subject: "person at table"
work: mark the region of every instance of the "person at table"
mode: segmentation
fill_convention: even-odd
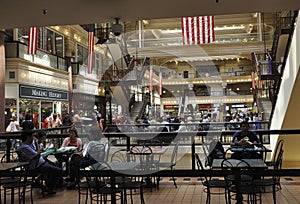
[[[26,161],[28,162],[34,158],[39,158],[38,163],[39,164],[32,164],[35,166],[29,166],[29,170],[37,168],[36,169],[37,172],[46,174],[46,191],[49,195],[52,194],[56,194],[56,190],[59,186],[62,180],[62,176],[63,170],[60,168],[49,163],[41,157],[41,155],[39,151],[37,151],[36,147],[33,142],[34,138],[34,132],[30,130],[26,130],[21,133],[21,138],[22,142],[18,148],[17,147],[17,151],[22,161]]]
[[[77,150],[80,151],[82,150],[82,145],[83,147],[82,140],[78,137],[78,133],[76,129],[74,128],[73,128],[69,130],[69,137],[66,137],[63,141],[62,145],[60,146],[63,147],[72,146],[77,147]]]
[[[68,182],[67,189],[75,189],[76,185],[80,181],[76,179],[80,179],[79,172],[80,168],[85,168],[91,166],[96,163],[103,161],[106,159],[106,154],[108,150],[108,143],[100,140],[98,141],[90,141],[84,145],[84,147],[82,151],[81,152],[77,152],[70,156],[69,169]],[[104,147],[103,149],[99,148],[98,147],[97,152],[93,152],[93,148],[100,145]]]
[[[246,147],[252,144],[258,144],[260,143],[259,139],[257,135],[254,131],[248,129],[250,129],[249,123],[247,121],[243,121],[241,124],[241,130],[236,131],[234,135],[230,144],[232,145],[230,146],[241,146]],[[236,152],[230,157],[239,159],[242,158],[258,158],[259,155],[255,152]]]
[[[83,144],[81,139],[78,137],[78,133],[76,129],[74,128],[73,128],[69,130],[69,136],[64,139],[62,144],[61,147],[61,148],[66,147],[76,147],[77,149],[77,151],[81,151],[82,149]],[[75,151],[66,153],[59,154],[55,154],[55,158],[56,158],[58,162],[60,167],[62,167],[63,162],[64,162],[68,163],[69,158],[72,153],[77,152]]]
[[[27,113],[25,116],[25,120],[22,122],[21,126],[23,130],[27,130],[26,129],[30,130],[35,129],[35,125],[33,121],[32,122],[30,114]]]
[[[44,152],[46,149],[46,132],[44,131],[38,131],[36,135],[36,141],[35,139],[37,149],[39,150],[37,151]]]

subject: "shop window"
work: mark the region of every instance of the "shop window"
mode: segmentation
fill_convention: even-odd
[[[88,58],[88,51],[87,47],[85,47],[79,44],[77,44],[77,52],[76,59],[79,65],[79,74],[84,76],[87,74]],[[102,67],[103,58],[101,54],[94,52],[93,58],[92,73],[93,75],[97,77],[99,74],[100,67]]]
[[[54,55],[61,56],[59,57],[64,57],[64,36],[57,33],[45,27],[40,27],[38,33],[38,48],[42,50],[46,51]],[[19,28],[18,31],[18,37],[19,41],[28,44],[28,28]]]
[[[9,79],[15,79],[15,72],[14,71],[10,71],[9,74]]]

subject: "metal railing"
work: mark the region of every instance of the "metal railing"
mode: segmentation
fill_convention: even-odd
[[[65,71],[67,71],[67,60],[63,58],[38,49],[36,55],[28,55],[27,52],[28,47],[27,45],[17,41],[12,41],[14,42],[5,42],[5,57],[8,58],[19,58],[32,62],[46,66],[54,68]]]

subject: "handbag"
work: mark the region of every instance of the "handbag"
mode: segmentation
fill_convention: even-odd
[[[12,130],[12,122],[10,122],[6,129],[6,132],[11,132]]]

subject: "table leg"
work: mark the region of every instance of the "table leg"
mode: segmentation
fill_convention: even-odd
[[[240,191],[241,183],[241,172],[238,170],[236,170],[235,173],[236,177],[235,175],[236,189],[236,201],[237,201],[236,203],[238,204],[242,204],[243,202],[243,197]]]
[[[112,190],[111,197],[111,202],[112,204],[116,204],[116,185],[115,176],[111,175],[110,178],[111,186]],[[122,204],[122,201],[121,202]]]
[[[11,140],[9,139],[7,139],[6,144],[6,162],[10,162],[10,154],[11,144]]]

